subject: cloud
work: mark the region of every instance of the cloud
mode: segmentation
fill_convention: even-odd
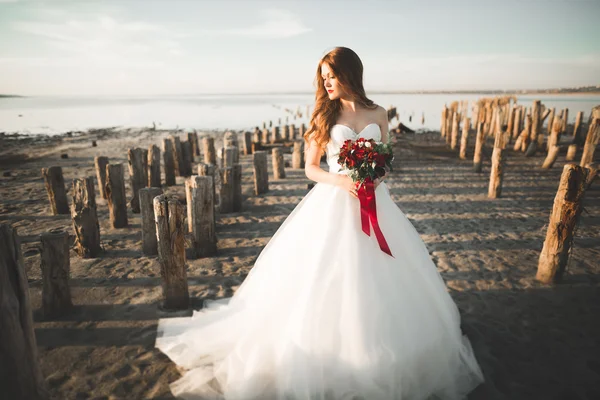
[[[68,14],[59,19],[19,21],[13,22],[12,27],[19,32],[37,36],[46,40],[47,44],[63,52],[56,57],[83,57],[100,63],[104,62],[108,63],[123,60],[137,60],[141,62],[145,57],[149,61],[162,55],[178,56],[185,54],[178,40],[182,35],[161,25],[138,21],[119,20],[109,15],[76,15]]]
[[[312,29],[304,25],[299,17],[286,10],[276,9],[267,9],[261,11],[264,21],[260,24],[243,28],[217,29],[200,30],[198,34],[216,36],[243,36],[252,37],[275,38],[286,38],[300,35],[312,31]]]

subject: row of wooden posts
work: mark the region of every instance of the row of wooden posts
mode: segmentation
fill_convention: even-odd
[[[600,106],[595,107],[590,114],[586,138],[582,136],[583,111],[578,113],[567,145],[560,145],[560,135],[567,133],[568,108],[563,110],[558,115],[554,109],[545,109],[539,100],[534,100],[532,106],[528,109],[521,105],[511,104],[512,96],[492,99],[481,99],[474,108],[473,119],[476,123],[477,130],[473,161],[475,172],[482,172],[482,149],[486,135],[494,138],[488,194],[488,198],[498,198],[501,194],[506,158],[506,150],[511,140],[514,140],[513,150],[530,157],[545,146],[547,154],[541,168],[552,168],[561,150],[567,148],[566,161],[573,161],[579,149],[583,148],[579,165],[571,162],[564,166],[538,265],[537,279],[545,283],[560,282],[565,271],[576,225],[583,208],[582,203],[583,196],[598,174],[599,165],[593,162],[595,150],[600,140]],[[465,160],[471,121],[467,114],[467,102],[454,102],[451,106],[442,108],[441,135],[453,151],[458,147],[459,121],[462,121],[462,133],[460,139],[459,157]],[[548,125],[545,136],[542,127],[548,117]]]
[[[158,255],[163,293],[163,309],[187,309],[189,305],[186,265],[186,236],[191,237],[192,254],[197,257],[208,257],[217,254],[217,242],[215,224],[216,210],[221,213],[242,211],[240,148],[236,134],[225,133],[223,148],[216,152],[213,137],[202,137],[203,161],[197,165],[197,174],[193,174],[193,159],[201,153],[197,135],[191,132],[185,142],[174,136],[164,139],[162,149],[165,186],[175,185],[175,176],[185,176],[186,206],[176,196],[163,194],[161,178],[161,150],[153,144],[148,150],[137,148],[128,151],[131,192],[129,205],[134,213],[141,213],[142,252],[147,255]],[[47,399],[48,395],[38,363],[31,308],[28,296],[29,290],[21,253],[19,236],[14,228],[7,224],[0,224],[0,292],[5,294],[0,315],[0,327],[10,334],[0,342],[0,353],[14,362],[1,364],[0,372],[4,394],[12,398]],[[98,256],[102,251],[93,176],[74,180],[72,201],[69,207],[61,166],[42,169],[52,214],[71,214],[77,254],[85,258]],[[42,312],[45,318],[57,318],[72,309],[69,279],[70,271],[69,236],[66,230],[60,229],[41,234]],[[266,148],[271,145],[273,174],[276,180],[285,178],[284,150],[293,142],[292,169],[304,168],[304,145],[301,126],[299,137],[293,125],[270,130],[271,136],[256,128],[254,133],[244,132],[241,149],[244,154],[253,156],[254,180],[254,194],[259,195],[269,191],[269,179]],[[112,228],[128,227],[126,194],[122,164],[110,164],[108,157],[95,157],[96,176],[101,196],[107,200]],[[5,306],[9,306],[18,312],[8,312]]]
[[[192,164],[194,155],[200,155],[197,136],[191,133],[186,142],[173,135],[163,140],[165,186],[175,185],[175,175],[187,177],[185,184],[187,212],[179,211],[180,203],[177,199],[163,194],[161,180],[160,149],[154,144],[147,150],[139,148],[129,149],[128,156],[131,193],[129,205],[134,213],[141,213],[142,253],[149,256],[158,254],[162,266],[165,292],[164,308],[187,308],[187,301],[172,300],[170,285],[171,270],[179,270],[174,275],[180,277],[178,285],[182,287],[186,261],[172,252],[185,248],[183,239],[189,232],[193,254],[197,257],[214,256],[217,252],[217,241],[215,223],[215,208],[221,213],[242,212],[242,167],[239,161],[239,146],[236,134],[225,133],[223,147],[216,152],[213,137],[203,137],[202,142],[204,160],[197,167],[197,174],[192,176]],[[74,180],[72,204],[68,206],[61,166],[42,170],[53,215],[71,213],[77,253],[83,258],[96,257],[102,252],[96,205],[93,176]],[[242,149],[245,155],[253,155],[254,181],[254,195],[269,192],[269,178],[266,151],[256,149],[277,143],[293,141],[292,168],[299,169],[304,168],[304,141],[296,137],[296,129],[292,126],[273,127],[271,136],[266,136],[256,128],[253,137],[250,132],[244,132]],[[122,164],[110,164],[107,157],[95,157],[96,175],[101,196],[107,200],[111,225],[114,229],[128,227],[126,192]],[[273,146],[272,151],[272,166],[274,180],[285,179],[284,146]],[[52,264],[63,271],[49,273],[68,277],[68,265],[61,261],[54,263],[50,259],[48,265]],[[60,305],[43,305],[45,310],[61,309],[62,301],[48,298],[49,303],[55,302]],[[183,222],[177,218],[187,216],[187,226],[182,228]],[[60,246],[67,242],[68,236],[60,236],[64,241]],[[217,152],[221,159],[217,163]]]

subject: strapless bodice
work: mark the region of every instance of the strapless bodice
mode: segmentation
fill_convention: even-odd
[[[347,139],[354,140],[359,138],[372,139],[376,141],[381,141],[381,131],[379,125],[375,123],[371,123],[365,127],[362,131],[358,133],[346,125],[338,124],[333,125],[330,131],[330,139],[326,147],[326,155],[330,173],[338,173],[342,167],[338,163],[339,152],[342,145]]]

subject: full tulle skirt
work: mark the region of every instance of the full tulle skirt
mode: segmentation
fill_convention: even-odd
[[[260,254],[253,268],[232,297],[208,302],[191,317],[160,319],[156,346],[185,371],[180,379],[171,384],[173,394],[184,399],[302,399],[319,400],[460,399],[484,380],[468,339],[461,333],[459,312],[417,231],[391,198],[385,182],[376,189],[376,202],[379,224],[394,257],[382,252],[372,231],[370,237],[361,230],[359,201],[337,186],[318,183],[293,210]]]

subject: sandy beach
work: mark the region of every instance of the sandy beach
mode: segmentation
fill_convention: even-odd
[[[600,183],[598,179],[587,192],[564,282],[551,287],[535,281],[537,265],[565,157],[562,153],[551,170],[540,169],[545,153],[529,158],[509,150],[501,199],[490,200],[487,196],[491,160],[485,158],[483,173],[472,172],[472,144],[466,161],[448,148],[438,132],[394,136],[395,169],[386,180],[395,202],[412,222],[426,244],[462,315],[462,329],[470,339],[487,381],[468,397],[472,399],[600,399]],[[0,222],[14,225],[22,239],[22,247],[29,283],[41,369],[53,399],[172,399],[167,385],[180,375],[171,361],[154,348],[157,319],[170,315],[160,310],[161,296],[159,259],[141,255],[140,215],[128,212],[130,226],[119,230],[110,227],[106,200],[100,198],[96,189],[103,252],[99,258],[82,259],[71,248],[70,283],[74,306],[73,312],[56,320],[45,320],[40,311],[42,286],[38,234],[60,227],[73,234],[70,215],[52,216],[40,169],[61,165],[70,197],[72,179],[94,175],[94,156],[104,155],[127,166],[127,148],[159,145],[170,134],[185,136],[182,132],[114,129],[42,139],[0,137]],[[252,155],[242,155],[244,211],[217,216],[218,257],[187,260],[189,288],[193,306],[199,308],[202,300],[231,296],[249,272],[258,255],[281,224],[308,191],[309,181],[302,170],[286,169],[286,179],[273,181],[269,154],[270,192],[259,196],[253,194]],[[185,200],[183,178],[178,176],[176,186],[162,189]],[[215,136],[218,149],[222,132],[199,133]],[[125,172],[128,197],[130,193],[127,168]],[[284,154],[285,160],[291,162],[291,154]]]

